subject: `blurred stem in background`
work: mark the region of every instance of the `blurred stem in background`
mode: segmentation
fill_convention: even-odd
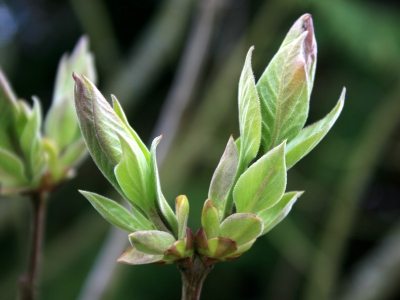
[[[357,204],[362,195],[369,183],[381,153],[387,144],[388,139],[396,127],[399,123],[400,115],[400,91],[397,86],[395,91],[386,99],[379,106],[366,122],[365,128],[359,139],[354,145],[351,155],[347,164],[347,170],[343,175],[335,196],[334,196],[325,228],[321,234],[320,241],[318,247],[320,252],[314,253],[314,257],[308,277],[308,283],[305,290],[304,299],[329,299],[333,296],[339,277],[340,268],[346,247],[351,234],[354,223],[358,213]]]

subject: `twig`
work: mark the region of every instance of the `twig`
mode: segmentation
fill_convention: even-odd
[[[47,193],[42,191],[36,191],[29,194],[32,206],[32,226],[29,257],[28,262],[28,269],[25,275],[20,278],[20,298],[23,300],[32,300],[37,299],[38,295],[37,288],[42,252],[42,246],[44,235],[44,227],[46,207]]]

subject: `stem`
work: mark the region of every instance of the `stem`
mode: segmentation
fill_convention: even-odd
[[[25,300],[32,300],[37,299],[37,287],[40,263],[41,261],[42,245],[44,228],[47,193],[42,191],[36,191],[29,194],[32,206],[32,211],[33,215],[30,246],[30,250],[28,262],[28,269],[25,275],[21,276],[20,281],[20,299]]]
[[[194,259],[191,266],[189,268],[187,265],[183,264],[178,265],[178,269],[181,271],[182,279],[182,300],[199,300],[202,288],[203,283],[206,277],[212,269],[214,265],[206,266],[201,258],[195,253]]]

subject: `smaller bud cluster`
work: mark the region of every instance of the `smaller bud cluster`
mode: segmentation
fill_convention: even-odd
[[[95,80],[95,70],[92,56],[88,50],[88,41],[86,37],[82,37],[70,56],[64,55],[59,64],[52,105],[45,119],[44,133],[42,133],[42,115],[40,101],[34,95],[32,108],[24,99],[18,99],[6,77],[0,69],[0,194],[10,194],[23,193],[38,189],[50,189],[57,183],[73,175],[75,168],[87,152],[86,148],[79,129],[74,109],[73,98],[72,80],[69,74],[74,70],[78,70]]]

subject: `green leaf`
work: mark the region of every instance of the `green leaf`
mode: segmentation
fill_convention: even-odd
[[[251,57],[254,47],[251,47],[248,52],[239,82],[239,119],[241,143],[240,159],[240,163],[247,167],[250,162],[254,159],[258,152],[260,146],[261,134],[261,118],[260,101],[258,97],[257,90],[254,77],[251,66]]]
[[[255,239],[254,239],[250,241],[245,244],[239,245],[237,251],[232,255],[236,255],[241,254],[249,250],[255,242],[257,240]]]
[[[8,81],[6,77],[0,68],[0,108],[1,106],[0,115],[0,131],[5,129],[12,125],[14,121],[15,116],[18,112],[19,108],[18,107],[17,98],[13,91],[11,86]]]
[[[208,196],[219,212],[224,210],[222,206],[234,182],[238,166],[238,150],[232,136],[229,139],[229,140],[225,150],[215,171],[212,178],[209,191]]]
[[[334,108],[326,117],[319,121],[305,128],[292,140],[288,144],[286,150],[286,166],[288,170],[290,168],[306,155],[320,142],[330,129],[336,121],[340,114],[342,110],[344,103],[346,89],[344,88],[338,102]]]
[[[73,167],[77,166],[87,155],[88,153],[85,142],[82,138],[80,138],[64,149],[59,158],[59,162],[62,166]]]
[[[293,205],[296,201],[304,192],[291,192],[283,195],[279,202],[272,207],[264,211],[260,212],[257,216],[262,219],[264,223],[264,227],[262,235],[269,231],[280,222],[285,218],[290,211]]]
[[[129,239],[133,247],[134,247],[138,250],[147,254],[154,255],[163,255],[168,248],[175,242],[175,238],[170,234],[166,232],[162,231],[152,230],[145,231],[138,231],[133,233],[129,235]]]
[[[161,218],[166,227],[170,230],[172,230],[173,233],[177,238],[178,234],[178,222],[176,217],[173,211],[166,200],[162,192],[159,177],[157,165],[156,154],[156,148],[161,139],[161,135],[153,140],[150,153],[151,157],[150,163],[151,173],[151,180],[152,188],[155,193],[156,199],[155,207],[156,207],[158,213],[162,212],[161,213]]]
[[[228,238],[236,242],[237,246],[243,245],[257,238],[261,233],[263,229],[263,221],[259,218],[252,214],[242,213],[236,213],[231,215],[222,222],[220,226],[220,232],[218,236]]]
[[[281,48],[271,61],[257,84],[258,93],[260,97],[262,116],[262,144],[264,153],[286,140],[290,141],[298,134],[304,125],[308,114],[309,100],[308,81],[309,81],[304,54],[304,42],[307,36],[307,32],[305,32],[290,43]]]
[[[256,162],[244,173],[240,177],[234,189],[233,194],[236,205],[237,212],[242,213],[250,213],[257,214],[257,213],[275,205],[283,195],[286,185],[285,150],[285,142],[268,152]]]
[[[219,236],[219,221],[218,212],[216,208],[210,200],[206,200],[204,204],[204,205],[201,218],[201,222],[205,233],[207,238],[209,239],[214,237]]]
[[[209,249],[205,254],[209,257],[217,259],[226,257],[232,254],[237,250],[237,246],[235,242],[232,240],[228,238],[219,237],[215,237],[208,240],[208,245]]]
[[[151,175],[149,167],[142,153],[138,147],[127,141],[121,135],[119,144],[122,148],[122,158],[119,164],[115,168],[115,173],[119,186],[132,204],[136,205],[146,212],[155,208],[153,200],[154,198],[154,192],[150,184]]]
[[[152,263],[157,262],[163,259],[163,255],[152,255],[144,253],[139,251],[133,247],[129,247],[128,249],[124,251],[117,261],[124,264],[135,265],[139,265]]]
[[[105,219],[112,224],[120,228],[129,232],[133,232],[141,230],[149,230],[153,229],[153,228],[150,222],[144,223],[142,219],[140,220],[123,207],[116,202],[112,200],[97,194],[85,191],[79,191],[93,206],[103,217]]]
[[[20,140],[21,147],[25,157],[28,163],[29,169],[29,175],[31,182],[32,186],[36,186],[39,182],[45,170],[46,166],[46,160],[44,152],[42,151],[41,136],[40,131],[41,127],[42,113],[41,115],[40,101],[35,97],[33,97],[33,108],[21,135]]]
[[[28,180],[26,177],[24,167],[22,160],[12,153],[4,149],[0,148],[0,186],[19,187],[26,185],[30,182]]]
[[[113,108],[115,113],[118,115],[122,122],[123,122],[130,132],[130,133],[136,142],[139,146],[147,160],[149,161],[150,159],[150,153],[146,146],[143,142],[138,135],[129,124],[125,114],[119,102],[115,96],[111,95],[113,103]]]
[[[88,148],[89,152],[99,169],[121,195],[126,196],[120,187],[114,173],[114,168],[119,161],[111,160],[108,157],[107,152],[112,151],[106,147],[111,145],[108,143],[102,145],[102,140],[106,139],[109,137],[113,142],[112,147],[114,147],[113,151],[119,153],[122,151],[116,131],[121,135],[125,135],[126,127],[114,112],[107,102],[92,82],[84,76],[80,77],[74,73],[73,77],[75,81],[75,102],[76,110],[82,134]],[[96,118],[106,118],[110,115],[110,120],[103,122],[104,128],[95,123],[95,111],[94,107],[99,105],[107,111]],[[102,139],[98,139],[97,132],[101,133]]]
[[[189,203],[187,197],[184,195],[180,195],[175,199],[176,216],[178,224],[178,239],[182,239],[185,237],[186,233],[187,225],[189,214]]]
[[[75,141],[80,135],[79,128],[73,101],[73,80],[71,76],[72,72],[83,74],[95,83],[96,78],[95,69],[92,55],[89,51],[88,46],[88,38],[82,37],[78,42],[73,52],[69,57],[65,53],[60,61],[58,68],[55,85],[52,104],[46,117],[45,124],[45,135],[52,140],[61,151],[66,146]]]

